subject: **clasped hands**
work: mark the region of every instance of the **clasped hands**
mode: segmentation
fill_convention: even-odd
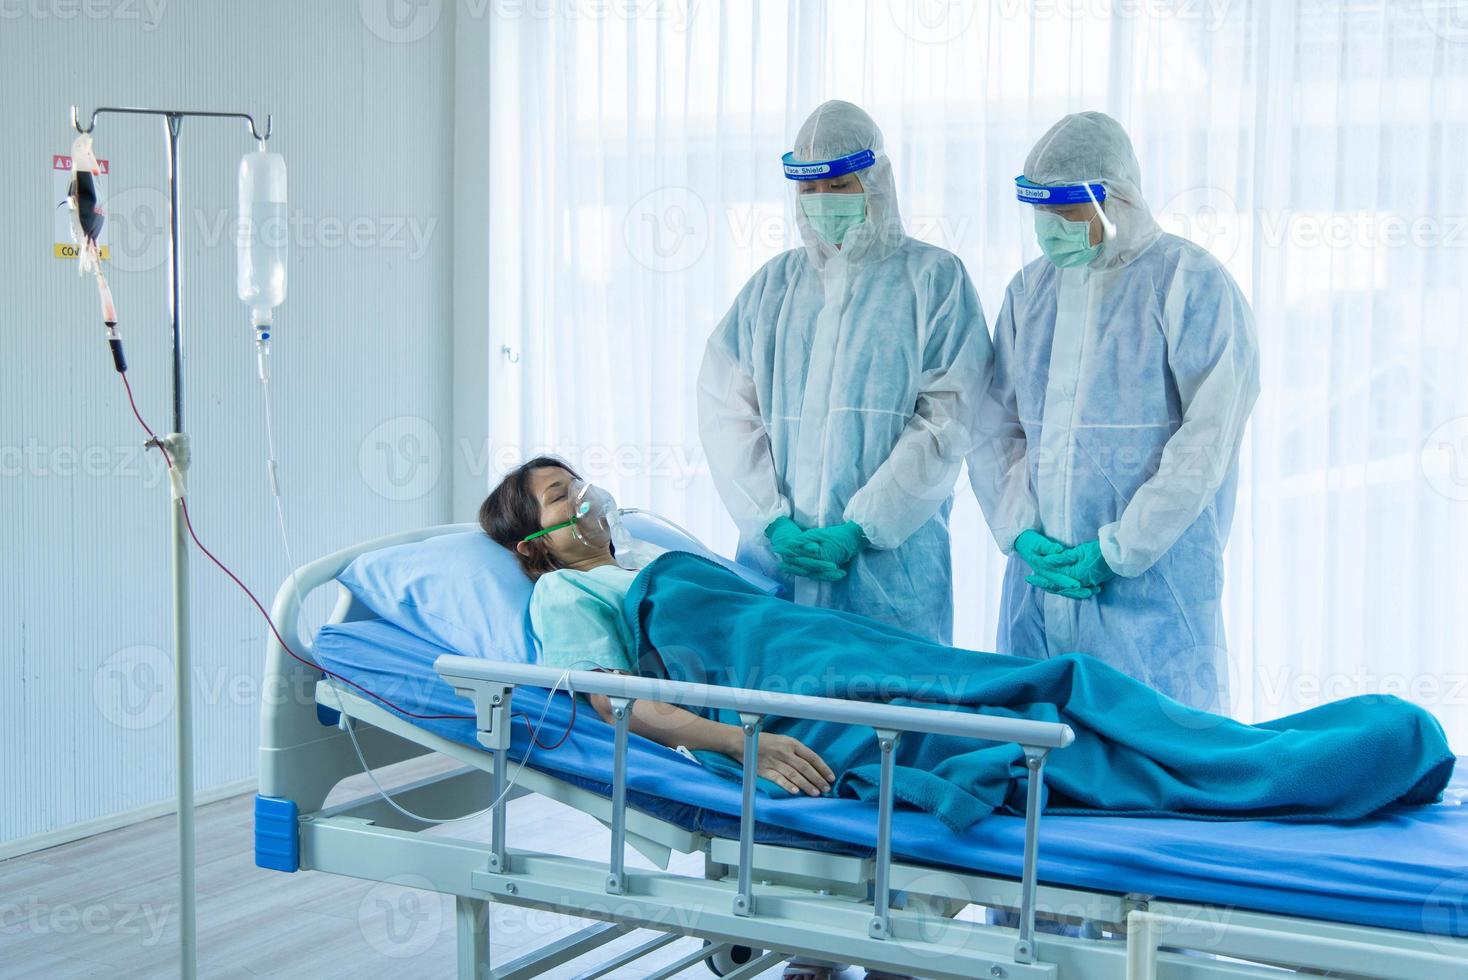
[[[804,529],[791,519],[782,516],[771,522],[764,531],[775,553],[780,556],[782,567],[791,573],[826,582],[838,581],[846,575],[845,566],[869,544],[859,524],[849,521],[832,527]]]
[[[1099,592],[1101,586],[1116,575],[1103,558],[1098,540],[1093,540],[1070,548],[1034,529],[1021,533],[1014,543],[1015,550],[1035,571],[1025,579],[1033,586],[1056,595],[1078,600],[1090,598]]]

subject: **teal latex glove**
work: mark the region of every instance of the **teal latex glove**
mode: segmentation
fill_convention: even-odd
[[[765,534],[775,552],[782,557],[805,556],[805,552],[801,545],[805,531],[789,517],[781,516],[772,521],[765,529]]]
[[[869,545],[861,526],[855,522],[848,521],[839,525],[823,528],[813,528],[806,531],[801,540],[802,551],[806,556],[819,559],[839,567],[844,567]]]
[[[1023,532],[1015,539],[1014,549],[1034,570],[1039,571],[1048,567],[1044,560],[1050,557],[1059,555],[1065,551],[1065,545],[1048,537],[1037,530],[1031,529]]]
[[[1099,586],[1085,586],[1075,579],[1060,573],[1040,571],[1026,577],[1026,582],[1035,587],[1059,596],[1076,600],[1089,599],[1100,591]]]
[[[1099,540],[1093,540],[1063,551],[1061,554],[1042,559],[1045,573],[1063,575],[1078,582],[1082,585],[1098,587],[1113,578],[1116,574],[1106,562],[1100,548]]]
[[[781,568],[794,574],[820,581],[835,582],[845,577],[846,573],[845,569],[822,559],[797,555],[782,558]]]
[[[771,522],[764,531],[773,549],[782,559],[781,565],[787,572],[820,581],[833,582],[844,578],[846,573],[843,568],[815,553],[816,549],[807,543],[808,532],[788,517],[782,516]]]
[[[1070,567],[1067,557],[1073,549],[1066,549],[1065,545],[1032,528],[1020,534],[1014,542],[1015,551],[1034,569],[1034,574],[1026,577],[1026,582],[1035,587],[1060,596],[1076,600],[1088,599],[1099,592],[1099,583],[1082,582]]]

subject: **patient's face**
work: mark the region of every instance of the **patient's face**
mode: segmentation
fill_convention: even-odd
[[[530,475],[530,489],[540,503],[540,527],[551,527],[569,520],[573,515],[573,507],[570,498],[570,488],[574,478],[571,473],[561,467],[548,467],[533,471]],[[546,535],[543,539],[554,555],[564,563],[569,564],[587,557],[610,552],[606,547],[594,548],[581,542],[569,526]]]
[[[554,467],[534,470],[530,475],[530,484],[532,491],[540,503],[540,519],[543,527],[562,522],[571,518],[571,508],[569,498],[569,488],[573,478],[565,469]],[[555,537],[556,533],[547,537]]]

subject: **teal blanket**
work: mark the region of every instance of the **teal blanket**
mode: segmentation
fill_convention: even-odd
[[[1389,806],[1427,804],[1439,800],[1455,763],[1442,729],[1430,713],[1393,696],[1356,696],[1262,724],[1248,725],[1186,707],[1090,657],[1073,653],[1041,661],[948,648],[854,614],[804,607],[761,593],[712,561],[672,552],[642,570],[624,608],[636,639],[639,671],[646,675],[709,684],[891,703],[1067,723],[1077,736],[1072,746],[1051,752],[1046,768],[1047,812],[1147,815],[1211,819],[1345,820],[1363,817]],[[897,742],[895,788],[897,799],[932,813],[957,833],[996,810],[1023,813],[1027,772],[1019,746],[908,732]],[[763,730],[793,736],[817,752],[838,775],[833,794],[876,800],[880,759],[873,731],[865,728],[771,715]],[[711,770],[737,781],[742,768],[730,757],[703,750],[697,756]],[[733,712],[694,708],[705,717],[737,725]],[[762,778],[759,789],[773,796],[793,795]]]

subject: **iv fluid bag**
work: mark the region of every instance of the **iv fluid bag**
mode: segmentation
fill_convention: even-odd
[[[287,207],[287,178],[283,156],[274,153],[254,152],[242,157],[239,174],[238,297],[251,309],[254,326],[269,325],[273,308],[283,303],[285,297],[289,234]]]

